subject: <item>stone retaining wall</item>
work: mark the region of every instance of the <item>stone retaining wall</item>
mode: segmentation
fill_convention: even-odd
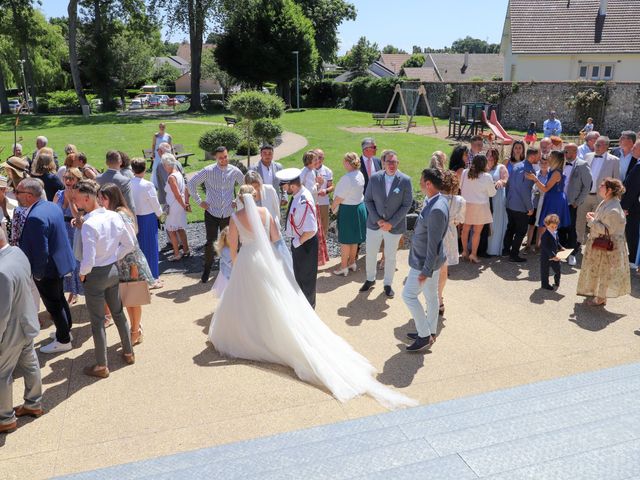
[[[556,109],[558,118],[562,121],[564,133],[576,133],[585,125],[587,116],[592,116],[597,130],[610,136],[617,138],[622,130],[640,130],[640,83],[564,82],[462,82],[458,83],[424,83],[431,108],[434,114],[439,117],[448,118],[450,107],[455,107],[465,102],[483,102],[499,104],[499,115],[502,125],[507,129],[527,130],[530,121],[536,121],[540,132],[544,121],[548,116],[549,110]],[[571,106],[571,99],[575,94],[593,89],[604,97],[604,102],[596,102],[589,108]],[[404,82],[403,89],[417,89],[420,82]],[[411,108],[416,95],[411,92],[406,92],[408,108]],[[427,115],[424,103],[420,102],[417,114]],[[395,111],[401,112],[399,101]]]

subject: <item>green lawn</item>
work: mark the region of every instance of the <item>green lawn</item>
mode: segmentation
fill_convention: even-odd
[[[285,130],[297,133],[307,138],[309,142],[308,148],[322,148],[326,154],[326,163],[334,172],[337,181],[343,174],[342,159],[345,153],[351,151],[360,152],[360,140],[366,136],[375,136],[379,153],[388,148],[397,150],[400,161],[400,169],[414,178],[414,188],[418,189],[417,181],[421,170],[427,165],[433,151],[442,150],[449,154],[451,148],[449,142],[436,138],[404,133],[356,133],[345,131],[339,127],[369,127],[373,124],[370,113],[333,109],[313,109],[285,114],[281,119]],[[66,144],[73,143],[88,156],[90,164],[103,169],[106,150],[114,149],[123,150],[133,157],[142,155],[142,149],[151,148],[152,137],[161,119],[156,118],[120,117],[113,114],[98,114],[86,119],[79,116],[49,116],[23,117],[17,131],[26,154],[30,154],[34,148],[36,135],[44,135],[48,137],[50,145],[61,155]],[[199,115],[179,114],[175,118],[166,120],[168,132],[173,136],[174,142],[184,144],[186,151],[195,153],[186,171],[199,170],[210,162],[204,162],[204,153],[198,147],[199,136],[213,126],[193,123],[180,123],[184,121],[224,123],[224,114],[214,115]],[[13,129],[14,117],[0,117],[0,146],[6,147],[2,157],[8,157],[13,141]],[[298,152],[279,161],[286,166],[302,167],[302,152]],[[194,206],[190,221],[202,219],[203,214],[199,207]],[[417,117],[418,126],[431,126],[430,117]],[[438,128],[446,128],[447,121],[437,119]]]

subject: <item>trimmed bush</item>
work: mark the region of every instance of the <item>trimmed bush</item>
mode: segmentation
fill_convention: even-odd
[[[236,129],[227,127],[218,127],[204,133],[199,140],[199,147],[203,150],[210,153],[220,146],[224,146],[229,150],[233,150],[237,148],[240,143],[241,139],[240,133]]]
[[[239,155],[254,155],[258,154],[259,150],[258,145],[254,142],[249,143],[245,140],[242,140],[238,146],[236,152]]]
[[[362,77],[354,80],[351,84],[351,109],[372,112],[385,112],[393,96],[395,85],[401,83],[405,79],[395,78],[384,78],[376,79],[368,77]]]
[[[277,122],[268,118],[262,118],[255,121],[253,127],[253,135],[264,143],[268,143],[273,144],[276,138],[282,134],[283,130],[282,126]]]
[[[349,84],[325,79],[323,80],[307,84],[305,88],[306,92],[303,96],[304,100],[304,106],[311,108],[336,108],[344,98],[349,96]]]
[[[278,118],[284,113],[285,105],[282,99],[273,95],[255,91],[244,91],[235,94],[229,98],[228,109],[236,115],[240,117],[252,120],[260,118]]]

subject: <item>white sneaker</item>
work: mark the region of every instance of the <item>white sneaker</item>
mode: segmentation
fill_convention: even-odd
[[[56,332],[54,331],[49,334],[49,338],[55,340],[56,338]],[[69,333],[71,341],[75,340],[74,339],[73,335],[71,332]]]
[[[59,343],[56,339],[54,341],[40,348],[40,352],[46,354],[53,353],[57,353],[69,351],[73,348],[70,342],[66,344]]]
[[[574,255],[569,255],[567,259],[567,263],[571,266],[575,266],[577,262],[576,259]]]

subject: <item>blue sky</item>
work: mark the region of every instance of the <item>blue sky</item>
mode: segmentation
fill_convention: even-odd
[[[344,23],[338,31],[341,42],[340,53],[344,53],[362,36],[366,36],[369,41],[378,43],[380,47],[391,44],[410,52],[413,45],[426,46],[437,48],[447,46],[457,39],[468,35],[495,43],[500,41],[508,0],[451,0],[443,2],[437,2],[430,0],[350,0],[356,7],[358,15],[356,20]],[[66,16],[67,0],[43,0],[42,8],[47,16]],[[188,37],[187,32],[175,31],[171,37],[175,42]]]

